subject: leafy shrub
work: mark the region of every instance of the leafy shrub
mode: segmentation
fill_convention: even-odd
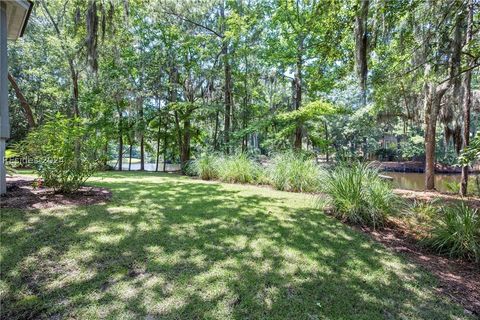
[[[268,172],[269,180],[274,187],[279,190],[299,192],[314,192],[319,190],[319,170],[313,161],[301,153],[287,152],[285,153],[279,154],[274,157],[272,163],[269,167]]]
[[[480,196],[480,175],[476,174],[472,179],[472,183],[469,185],[471,186],[473,185],[474,187],[472,193],[478,196]]]
[[[38,174],[43,180],[46,186],[54,188],[55,191],[67,193],[72,192],[80,188],[89,177],[94,173],[100,163],[95,158],[95,151],[98,147],[95,137],[95,132],[86,126],[81,118],[76,118],[70,119],[58,114],[43,125],[30,132],[25,140],[20,146],[22,154],[34,158],[34,168]]]
[[[469,179],[468,188],[468,194],[471,195],[480,195],[480,180],[478,175],[470,175]],[[455,193],[457,194],[460,193],[460,183],[456,181],[446,181],[445,183],[444,181],[444,186],[448,192]]]
[[[388,148],[380,148],[382,149],[377,149],[375,152],[376,158],[382,161],[393,161],[399,158],[399,151],[398,149]]]
[[[460,183],[459,183],[455,181],[446,181],[443,183],[445,188],[450,192],[455,193],[459,193],[460,189]]]
[[[383,224],[387,216],[396,213],[400,208],[400,202],[398,197],[394,194],[390,184],[380,178],[377,170],[365,164],[359,163],[355,163],[349,167],[343,163],[332,170],[323,172],[322,177],[322,191],[328,196],[330,205],[337,216],[350,222],[363,225],[370,225],[375,227]]]
[[[477,132],[476,136],[471,140],[469,146],[463,150],[458,160],[458,163],[463,166],[469,166],[476,162],[480,160],[480,132]]]
[[[212,154],[204,154],[198,159],[193,162],[193,169],[194,173],[200,177],[201,179],[206,180],[217,179],[219,174],[219,163],[221,160],[218,155]]]
[[[14,161],[15,157],[19,156],[18,155],[14,150],[8,149],[6,150],[5,151],[5,156],[4,167],[6,174],[10,176],[16,173],[17,173],[16,169],[19,164],[19,163]]]
[[[433,227],[428,238],[424,240],[426,244],[441,254],[447,254],[452,257],[465,258],[480,262],[480,217],[477,209],[470,208],[464,202],[458,205],[443,208],[436,223]]]
[[[423,135],[415,135],[408,138],[408,139],[401,142],[401,147],[400,149],[402,158],[407,159],[413,160],[422,159],[424,158],[425,151],[424,144],[424,139]]]
[[[254,183],[261,174],[261,170],[259,166],[253,160],[248,158],[244,153],[238,154],[219,159],[218,164],[218,175],[219,179],[226,182],[235,183]]]

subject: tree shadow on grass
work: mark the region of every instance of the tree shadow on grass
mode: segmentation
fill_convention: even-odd
[[[110,180],[98,183],[113,190],[114,198],[111,204],[28,212],[13,210],[2,212],[2,318],[48,317],[117,318],[226,318],[243,319],[247,318],[346,319],[450,318],[456,315],[462,316],[462,311],[436,295],[433,279],[414,266],[386,251],[363,235],[352,230],[301,201],[303,196],[278,193],[272,194],[259,188],[257,192],[244,193],[241,188],[229,188],[220,184],[204,183],[165,175],[155,178],[125,179],[131,175],[106,175]]]

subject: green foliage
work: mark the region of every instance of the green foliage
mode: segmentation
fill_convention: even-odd
[[[473,178],[472,180],[472,184],[470,184],[470,186],[474,185],[475,187],[473,192],[478,196],[480,196],[480,175],[476,174]]]
[[[205,153],[198,159],[194,160],[193,164],[193,169],[194,173],[200,177],[201,179],[206,180],[217,179],[219,175],[219,165],[221,160],[218,155],[209,153]]]
[[[401,149],[402,157],[406,159],[413,159],[418,158],[424,156],[425,152],[424,147],[424,137],[422,136],[417,135],[410,137],[405,141],[401,143]]]
[[[322,191],[328,195],[330,204],[333,210],[334,214],[340,218],[356,224],[369,225],[375,227],[383,225],[387,216],[394,214],[400,210],[400,202],[397,196],[393,192],[391,185],[379,177],[377,170],[363,163],[355,163],[349,166],[345,164],[340,164],[332,170],[327,171],[323,171],[321,182]]]
[[[98,167],[99,163],[95,156],[95,151],[98,147],[94,132],[86,126],[81,118],[68,118],[58,114],[43,125],[30,132],[26,139],[19,147],[22,154],[26,156],[34,158],[34,163],[35,169],[39,176],[43,179],[46,186],[50,187],[59,192],[72,192],[80,188],[83,184],[95,171]]]
[[[182,165],[205,149],[253,152],[268,154],[291,147],[295,130],[301,129],[302,141],[330,158],[371,159],[384,138],[401,137],[401,151],[389,142],[377,155],[385,159],[393,159],[401,154],[403,159],[419,159],[424,153],[423,130],[425,85],[434,87],[450,78],[452,69],[464,69],[477,57],[480,48],[478,36],[468,43],[463,37],[466,33],[467,6],[458,1],[441,1],[438,6],[430,6],[426,1],[371,1],[364,22],[366,48],[365,52],[367,91],[366,102],[360,98],[358,66],[360,50],[351,24],[359,14],[359,1],[200,1],[192,11],[192,1],[133,1],[126,5],[118,5],[117,1],[75,1],[66,7],[61,0],[39,1],[22,41],[10,45],[9,59],[13,75],[31,108],[36,123],[41,124],[45,115],[73,113],[72,107],[78,103],[80,113],[97,131],[111,151],[117,149],[120,139],[136,151],[141,143],[148,159],[154,161],[159,155],[174,161],[181,157]],[[437,160],[449,163],[458,160],[452,146],[440,145],[447,136],[445,129],[461,123],[463,114],[449,102],[458,100],[449,94],[440,101],[443,106],[437,132]],[[11,143],[23,139],[29,130],[20,101],[11,93],[10,98],[12,136]],[[478,90],[478,72],[472,72],[472,90]],[[458,33],[461,41],[443,41]],[[458,61],[451,56],[456,50],[462,53]],[[462,42],[461,52],[452,45]],[[474,10],[474,21],[478,20],[478,10]],[[478,112],[472,107],[472,120]],[[449,65],[456,60],[459,66]]]
[[[459,164],[463,166],[467,165],[471,165],[476,161],[480,160],[480,131],[476,134],[475,138],[470,141],[470,145],[462,151],[462,152],[459,158]]]
[[[334,114],[339,111],[331,104],[327,102],[321,100],[317,100],[306,104],[299,109],[279,114],[277,118],[282,121],[286,121],[289,122],[293,121],[302,122],[320,117],[321,116],[330,115]]]
[[[480,195],[480,176],[476,174],[471,174],[469,177],[468,190],[468,194],[471,195]],[[445,181],[444,184],[445,187],[449,192],[457,194],[460,192],[460,183],[455,180],[451,180],[453,181]]]
[[[258,164],[256,163],[245,154],[244,153],[240,153],[235,155],[225,157],[218,160],[218,175],[219,179],[225,182],[234,183],[255,183],[262,174],[261,170]]]
[[[460,183],[459,183],[456,181],[446,181],[445,180],[444,185],[449,192],[455,193],[459,193],[460,189]]]
[[[413,217],[414,217],[416,221],[423,223],[430,223],[439,213],[439,208],[437,204],[438,200],[426,201],[414,200],[414,202],[409,206],[408,210],[408,214]]]
[[[449,255],[450,257],[463,258],[474,260],[480,262],[480,217],[477,209],[470,208],[464,202],[458,205],[443,208],[428,238],[424,239],[424,243],[440,253]]]
[[[268,174],[269,180],[274,187],[279,190],[299,192],[314,192],[319,190],[319,170],[312,159],[300,153],[290,152],[284,152],[276,155],[273,159],[271,164],[268,169]]]
[[[397,160],[398,152],[398,150],[397,149],[389,148],[380,148],[382,149],[378,149],[375,151],[375,155],[376,155],[378,160],[385,161],[393,161]]]
[[[12,175],[16,173],[16,168],[19,164],[13,161],[13,159],[19,155],[18,153],[11,149],[7,149],[6,151],[5,149],[5,161],[4,163],[5,171],[7,175]]]

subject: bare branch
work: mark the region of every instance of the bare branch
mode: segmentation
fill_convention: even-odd
[[[218,32],[213,29],[206,26],[190,19],[180,14],[173,11],[166,11],[165,9],[164,13],[172,15],[184,21],[194,25],[203,29],[213,34],[222,39],[224,38],[224,35]]]
[[[449,82],[455,78],[463,74],[476,68],[480,67],[480,63],[476,62],[478,63],[476,63],[469,67],[448,78],[439,83],[439,85],[441,85],[445,83]]]

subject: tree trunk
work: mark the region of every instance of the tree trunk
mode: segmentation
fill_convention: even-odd
[[[167,151],[167,137],[166,132],[165,132],[163,144],[163,172],[166,172],[166,167]]]
[[[72,82],[72,101],[73,113],[74,117],[79,117],[80,115],[78,103],[79,102],[79,98],[78,77],[78,71],[77,73],[75,69],[72,61],[69,62],[70,66]]]
[[[41,1],[40,3],[44,9],[53,26],[61,45],[63,52],[67,59],[69,66],[72,83],[72,98],[73,116],[77,118],[80,114],[78,104],[79,99],[78,78],[78,73],[75,68],[75,64],[73,58],[70,58],[69,55],[68,50],[63,40],[62,35],[58,26],[50,12],[47,5],[46,6],[47,1]]]
[[[215,117],[215,125],[213,141],[213,146],[214,150],[218,150],[218,136],[219,118],[219,112],[217,109]]]
[[[366,88],[368,69],[367,59],[368,37],[367,26],[368,18],[368,14],[369,0],[359,0],[360,3],[355,16],[355,58],[357,73],[359,79],[359,83],[361,92],[361,101],[363,106],[367,105],[366,104]]]
[[[294,99],[294,109],[299,110],[301,106],[302,100],[302,76],[303,60],[304,40],[303,36],[299,36],[299,41],[297,51],[297,60],[295,73],[294,78],[294,85],[295,91],[294,89],[295,94]],[[295,132],[295,136],[294,147],[297,151],[302,149],[302,125],[299,121],[296,126]]]
[[[177,100],[177,95],[176,86],[178,82],[178,69],[174,66],[173,66],[170,71],[170,83],[169,102],[174,104]],[[178,147],[180,151],[180,157],[183,149],[182,144],[182,134],[180,126],[180,120],[179,113],[176,109],[174,112],[175,127],[177,135],[177,139]]]
[[[180,122],[179,112],[175,110],[174,112],[175,126],[177,137],[178,148],[180,156],[181,157],[182,152],[183,148],[183,144],[182,133]]]
[[[242,129],[245,131],[248,125],[248,117],[247,113],[248,107],[248,97],[245,97],[244,100],[244,105]],[[244,134],[242,137],[242,152],[246,152],[248,147],[248,134]]]
[[[142,134],[140,138],[140,170],[143,171],[145,170],[145,160],[144,143],[144,135]]]
[[[329,144],[328,146],[329,135],[327,123],[328,122],[324,121],[325,136],[326,142],[326,161],[328,164],[329,160]]]
[[[230,132],[232,105],[232,99],[231,76],[231,70],[228,57],[228,49],[226,43],[224,46],[224,62],[225,84],[225,89],[224,96],[225,106],[224,129],[224,136],[225,150],[228,155],[230,151],[230,145],[229,147],[230,139]]]
[[[106,142],[105,141],[104,150],[104,159],[103,163],[105,168],[107,167],[108,163],[108,145],[109,143],[108,138]]]
[[[143,171],[145,170],[145,136],[144,138],[145,132],[144,116],[143,103],[143,98],[141,97],[139,98],[138,99],[139,117],[140,125],[139,131],[140,139],[140,170]],[[138,130],[138,125],[137,128]]]
[[[436,125],[442,98],[448,88],[447,84],[436,88],[432,85],[428,85],[426,91],[424,108],[425,108],[425,191],[435,190],[435,165],[436,135]]]
[[[133,149],[133,145],[130,141],[129,150],[129,160],[128,171],[131,171],[132,157]]]
[[[159,166],[160,149],[161,131],[161,126],[159,121],[158,131],[157,132],[156,150],[156,166],[155,171],[158,172]]]
[[[8,79],[13,88],[15,92],[15,94],[21,105],[25,113],[26,118],[30,128],[34,128],[36,125],[31,108],[25,97],[21,91],[15,79],[11,74],[12,73],[8,73]]]
[[[368,141],[366,137],[364,137],[363,140],[363,154],[364,152],[363,156],[364,160],[367,160],[368,158]]]
[[[75,118],[80,117],[79,107],[78,105],[79,99],[78,78],[78,72],[76,72],[74,67],[73,66],[73,61],[70,60],[71,72],[72,79],[73,99],[72,103],[73,105],[73,117]],[[80,167],[80,163],[81,143],[80,138],[75,141],[75,151],[76,167],[78,171]]]
[[[224,117],[224,136],[225,152],[229,155],[230,149],[230,137],[232,110],[232,81],[231,68],[229,58],[228,44],[227,40],[223,37],[222,50],[223,59],[224,67],[224,76],[225,80],[224,95],[225,112]],[[224,2],[220,8],[220,17],[223,22],[221,26],[221,35],[225,34],[226,24]]]
[[[190,138],[191,134],[190,129],[191,126],[189,116],[187,116],[183,124],[183,140],[181,150],[181,161],[182,171],[184,170],[185,166],[190,159]]]
[[[464,92],[463,101],[463,111],[464,115],[463,128],[463,143],[462,148],[464,149],[469,146],[470,130],[471,106],[471,71],[467,71],[464,78],[463,85]],[[468,0],[468,16],[467,23],[466,42],[467,46],[471,41],[472,39],[473,19],[473,0]],[[462,171],[460,187],[460,193],[463,197],[467,195],[468,183],[468,165],[462,167]],[[469,65],[470,66],[473,64],[470,58]]]
[[[118,132],[119,145],[118,154],[118,170],[121,171],[123,170],[123,117],[121,112],[118,108],[119,119]]]
[[[245,70],[244,80],[243,84],[244,86],[243,109],[243,122],[242,126],[243,130],[246,130],[248,126],[249,111],[250,99],[248,88],[249,66],[248,60],[248,56],[246,55],[244,56]],[[248,149],[248,134],[244,134],[242,138],[242,152],[246,152]]]

